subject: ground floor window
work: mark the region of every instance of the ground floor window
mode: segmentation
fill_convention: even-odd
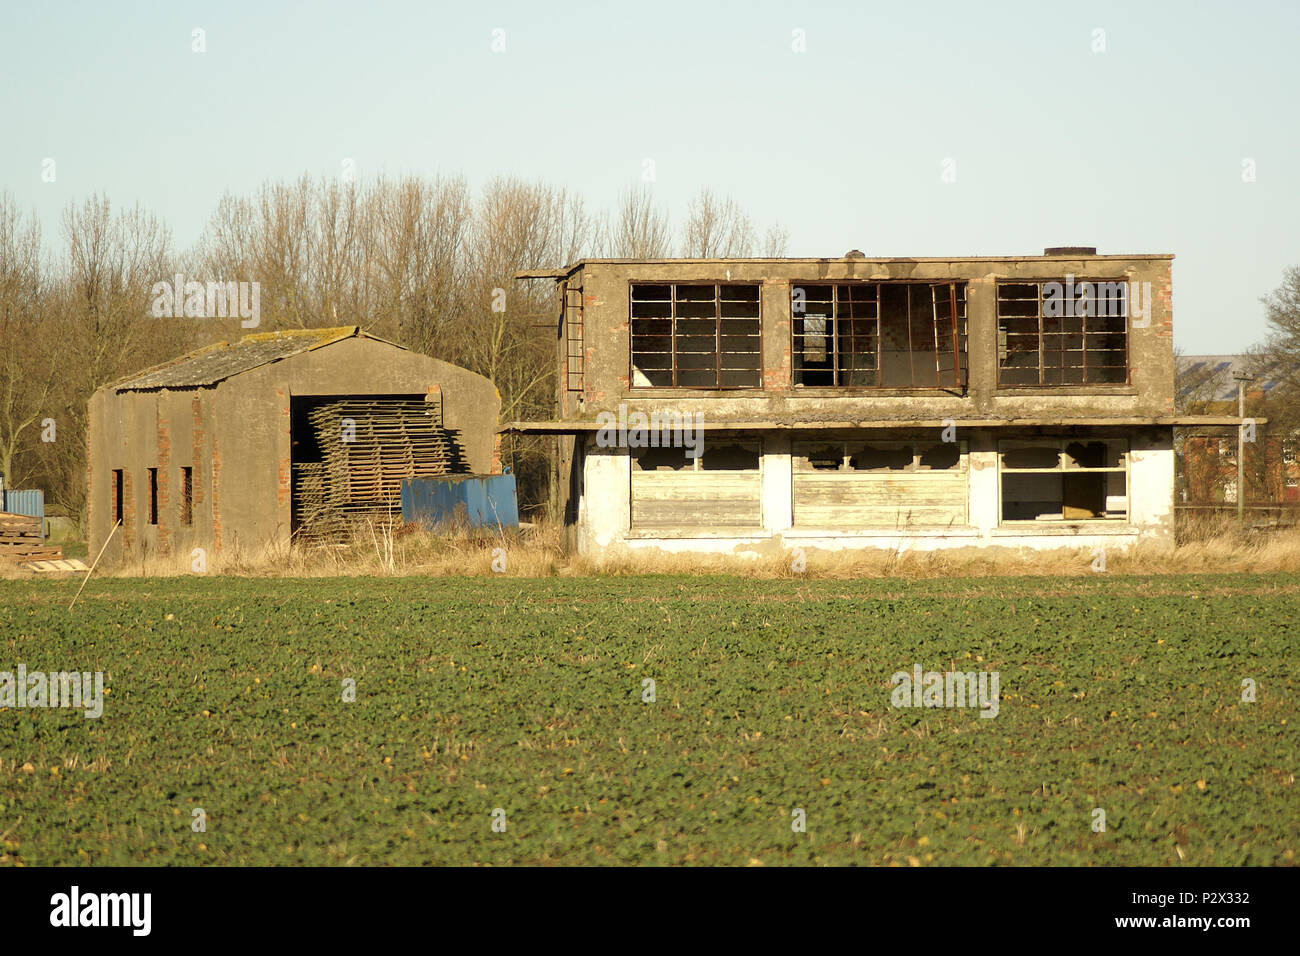
[[[632,449],[631,494],[631,524],[633,528],[757,528],[762,526],[761,499],[761,443],[755,439],[713,437],[706,435],[701,452],[697,457],[688,456],[686,448],[650,448]]]
[[[968,496],[967,452],[965,442],[904,441],[821,440],[792,443],[793,520],[796,528],[852,529],[962,526],[968,523]]]
[[[1122,439],[1060,439],[1006,440],[999,443],[1001,498],[1001,521],[1006,522],[1034,521],[1127,520],[1129,511],[1128,480],[1128,442]]]

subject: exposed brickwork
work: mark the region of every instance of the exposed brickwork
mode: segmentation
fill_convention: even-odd
[[[170,530],[173,517],[170,510],[169,483],[171,452],[170,430],[166,420],[159,414],[156,418],[157,466],[157,530],[159,552],[165,555],[170,553]]]
[[[780,365],[773,367],[767,367],[763,369],[763,389],[768,390],[787,390],[791,388],[792,351],[788,339],[788,326],[785,326],[787,344],[782,348]]]
[[[494,439],[490,474],[501,474],[503,470],[501,455],[502,438],[501,434],[497,434]]]
[[[291,502],[292,480],[292,465],[291,458],[286,457],[279,460],[278,465],[277,490],[277,505],[282,508],[289,508]]]
[[[279,459],[278,463],[277,486],[277,505],[282,509],[290,509],[292,489],[292,456]],[[291,428],[291,406],[282,390],[276,390],[276,395],[285,400],[280,409],[280,415],[282,422],[282,434],[290,436]],[[292,446],[291,435],[288,446]]]
[[[124,550],[130,551],[135,541],[136,509],[133,478],[129,469],[123,469],[122,522],[121,532]]]
[[[192,401],[192,465],[193,469],[192,484],[192,500],[196,516],[199,508],[206,500],[205,490],[202,480],[202,474],[203,448],[205,436],[201,400],[196,396]]]
[[[221,466],[221,461],[216,433],[212,437],[212,462],[211,495],[211,508],[213,528],[213,536],[212,541],[214,554],[222,549],[222,527],[219,508],[219,478]]]

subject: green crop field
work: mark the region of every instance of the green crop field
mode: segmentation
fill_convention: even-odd
[[[1300,829],[1300,794],[1295,783],[1300,576],[1094,577],[1071,579],[807,581],[705,577],[92,580],[70,613],[76,581],[0,581],[0,671],[103,671],[106,690],[99,719],[68,709],[9,706],[0,711],[0,861],[10,864],[975,864],[1296,864]],[[998,673],[997,716],[969,707],[892,707],[893,674],[922,670]]]

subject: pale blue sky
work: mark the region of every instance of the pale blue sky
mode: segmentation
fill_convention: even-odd
[[[1189,352],[1231,352],[1260,339],[1265,329],[1259,297],[1277,287],[1288,265],[1300,265],[1299,4],[1291,2],[1050,4],[738,2],[570,3],[265,2],[9,3],[0,12],[0,185],[40,216],[51,240],[65,203],[104,191],[117,204],[141,203],[168,222],[180,249],[193,243],[223,191],[250,192],[266,179],[338,174],[343,158],[355,158],[358,175],[464,173],[475,187],[506,173],[576,189],[599,208],[639,178],[644,158],[656,161],[656,193],[679,224],[688,200],[704,185],[736,198],[762,227],[777,220],[789,230],[791,256],[836,256],[856,247],[871,255],[1037,254],[1047,245],[1095,245],[1104,253],[1173,252],[1176,343]],[[205,28],[207,53],[191,53],[191,30]],[[45,157],[57,161],[56,183],[40,181]],[[794,29],[806,30],[806,53],[792,52]],[[941,182],[941,163],[956,162],[956,183]],[[1245,158],[1256,162],[1257,182],[1241,182]],[[1094,28],[1105,29],[1105,53],[1092,53]],[[506,52],[490,50],[495,28],[505,30]]]

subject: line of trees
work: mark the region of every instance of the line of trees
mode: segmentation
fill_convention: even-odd
[[[47,243],[34,216],[24,213],[8,193],[0,193],[0,473],[7,487],[43,487],[50,505],[81,521],[85,513],[87,402],[95,389],[195,348],[246,334],[234,309],[230,318],[155,317],[153,287],[179,274],[200,282],[257,282],[260,286],[260,324],[255,331],[351,325],[490,377],[501,391],[503,420],[551,416],[556,386],[556,341],[539,326],[555,322],[557,302],[549,283],[514,283],[514,272],[567,264],[585,256],[629,257],[785,255],[787,237],[778,225],[762,233],[736,202],[703,190],[690,204],[678,231],[647,185],[625,190],[614,209],[592,213],[580,195],[542,183],[497,178],[475,195],[463,177],[380,179],[364,184],[304,178],[264,184],[255,194],[223,196],[194,248],[179,252],[165,223],[140,208],[117,209],[102,195],[66,207],[54,243]],[[516,469],[525,506],[546,501],[546,442],[521,438],[508,440],[504,453]]]

